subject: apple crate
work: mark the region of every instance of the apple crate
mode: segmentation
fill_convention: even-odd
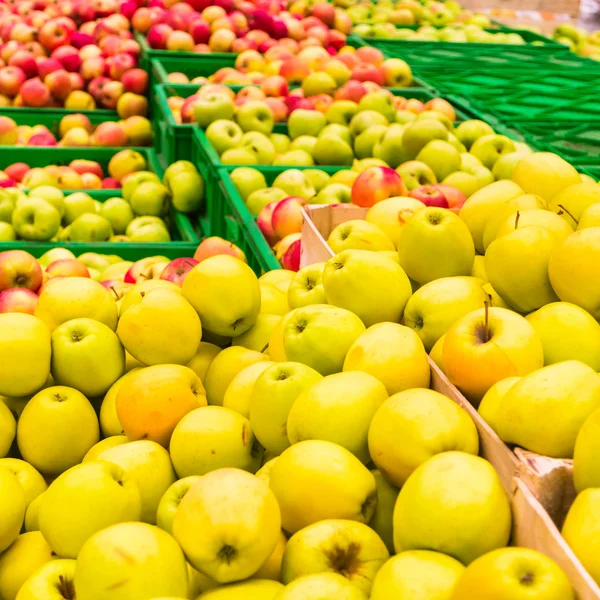
[[[448,379],[430,358],[431,388],[445,395],[465,410],[473,421],[479,434],[480,455],[490,462],[497,472],[512,505],[513,519],[512,544],[538,550],[551,558],[566,572],[579,600],[600,600],[600,589],[571,550],[561,535],[559,529],[575,496],[572,478],[572,461],[553,459],[518,449],[512,451],[498,436],[463,395]],[[363,219],[369,209],[349,205],[325,206],[314,205],[305,207],[303,217],[301,255],[301,267],[328,260],[335,254],[326,242],[332,230],[340,224],[353,219]]]
[[[581,169],[581,172],[591,177],[596,181],[600,180],[600,166],[596,166],[592,167],[585,167]]]
[[[70,248],[74,253],[93,252],[108,254],[118,254],[124,258],[130,256],[137,259],[158,254],[174,258],[192,256],[200,241],[189,216],[172,209],[168,219],[172,241],[161,243],[152,242],[142,243],[96,242],[91,243],[77,242],[0,242],[0,251],[18,248],[23,248],[38,257],[52,247],[63,246]],[[24,162],[31,167],[41,167],[51,164],[67,164],[75,159],[86,159],[96,161],[105,169],[111,157],[122,149],[100,148],[43,148],[5,147],[0,152],[0,170],[15,162]],[[66,195],[79,191],[84,191],[97,201],[103,202],[110,198],[121,196],[121,189],[108,189],[104,190],[63,190]],[[135,149],[145,156],[149,168],[162,178],[164,172],[154,151],[147,148]]]
[[[65,116],[71,114],[83,114],[89,117],[93,123],[109,120],[115,121],[119,119],[117,112],[113,110],[103,109],[86,110],[59,108],[40,108],[18,107],[7,107],[3,106],[0,110],[0,116],[9,117],[16,121],[20,119],[20,124],[34,125],[39,124],[45,124],[42,119],[50,118],[58,122]]]

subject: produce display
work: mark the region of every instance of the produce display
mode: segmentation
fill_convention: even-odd
[[[556,41],[567,46],[574,52],[582,56],[595,60],[600,60],[600,31],[595,31],[591,33],[570,23],[560,25],[554,30],[553,37]]]
[[[334,0],[9,0],[0,7],[0,600],[600,600],[600,192],[598,160],[579,145],[577,162],[567,161],[572,127],[553,129],[558,154],[545,152],[533,118],[506,119],[449,89],[442,96],[426,74],[435,70],[466,80],[469,64],[453,71],[443,52],[423,71],[417,56],[406,61],[368,45],[370,37],[455,42],[522,44],[536,37],[500,29],[451,0]],[[564,94],[583,98],[580,106],[560,104],[566,118],[596,127],[584,78],[568,77],[580,62],[591,81],[595,65],[552,44],[537,48],[480,50],[510,106],[512,80],[548,86],[572,86]],[[593,42],[566,26],[554,36],[591,57]],[[528,51],[546,75],[537,83],[533,63],[506,69],[501,56]],[[485,88],[485,72],[473,70],[469,82]],[[551,91],[529,97],[530,102],[551,103]]]

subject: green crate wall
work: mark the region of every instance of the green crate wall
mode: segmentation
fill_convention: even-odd
[[[153,255],[163,255],[173,258],[185,256],[192,256],[200,241],[189,216],[172,209],[167,219],[172,237],[172,241],[167,243],[145,242],[138,243],[126,242],[28,242],[24,241],[0,242],[0,251],[19,248],[24,249],[38,256],[54,246],[68,247],[76,254],[87,252],[95,252],[103,254],[116,254],[125,258],[124,253],[128,256],[141,258]],[[15,162],[24,162],[31,167],[43,167],[51,164],[64,165],[75,159],[85,159],[97,161],[105,171],[111,157],[122,149],[98,148],[50,148],[0,147],[0,170]],[[64,190],[65,196],[78,191],[83,191],[99,202],[103,202],[110,198],[121,196],[121,189],[112,189],[108,190]],[[162,178],[164,172],[154,151],[146,148],[137,149],[146,159],[149,168]]]

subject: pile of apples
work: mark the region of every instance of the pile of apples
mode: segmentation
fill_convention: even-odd
[[[26,126],[18,126],[16,122],[9,117],[0,116],[0,145],[34,146],[83,147],[95,146],[104,147],[143,146],[151,146],[154,136],[151,122],[144,116],[131,116],[119,122],[105,121],[94,127],[87,115],[79,113],[63,116],[54,132],[44,125]]]
[[[294,42],[298,47],[319,46],[333,54],[344,45],[352,26],[352,20],[343,11],[326,2],[316,2],[293,13],[286,10],[286,3],[279,0],[263,0],[235,2],[231,0],[219,0],[215,4],[205,0],[194,0],[188,3],[177,3],[166,9],[155,7],[140,7],[130,16],[133,29],[145,35],[149,46],[154,49],[186,52],[209,53],[240,53],[249,49],[259,50],[262,54],[272,47],[283,47],[283,43]],[[134,11],[135,4],[131,0],[122,7],[124,14],[129,14],[129,4]]]
[[[90,8],[92,18],[83,22],[75,15],[49,16],[47,12],[36,10],[33,2],[21,2],[15,5],[15,13],[3,12],[0,30],[0,107],[62,107],[75,110],[91,110],[97,107],[111,109],[119,108],[121,118],[139,113],[139,107],[147,88],[148,74],[143,70],[136,67],[140,52],[139,44],[132,38],[129,19],[117,13],[95,20],[96,10],[93,3],[64,1],[65,11]],[[113,6],[109,0],[107,7]]]
[[[566,575],[550,558],[530,549],[508,547],[512,520],[510,503],[497,472],[479,455],[478,431],[467,413],[450,399],[430,389],[430,365],[419,334],[399,322],[412,290],[409,280],[400,265],[378,252],[349,250],[312,269],[316,275],[277,270],[257,278],[235,248],[213,237],[178,267],[185,273],[162,275],[174,265],[159,266],[160,278],[147,279],[162,257],[127,265],[107,256],[101,283],[85,276],[53,277],[43,284],[33,311],[0,313],[0,457],[0,507],[4,516],[0,536],[0,593],[7,598],[51,597],[123,600],[258,598],[262,600],[386,600],[408,594],[412,600],[439,598],[471,600],[485,591],[489,598],[575,598]],[[0,253],[0,292],[38,291],[43,277],[39,264],[25,252]],[[62,261],[56,251],[44,258],[46,272]]]
[[[22,184],[30,189],[27,195],[16,188],[0,189],[0,241],[13,241],[17,239],[26,241],[99,242],[167,242],[171,239],[168,225],[165,221],[172,206],[182,212],[198,211],[204,202],[204,183],[195,166],[187,161],[181,161],[173,164],[166,170],[162,181],[155,173],[148,171],[144,159],[137,153],[127,151],[126,155],[118,156],[109,163],[109,173],[122,187],[120,196],[108,199],[102,203],[94,199],[85,192],[76,192],[65,195],[59,187],[40,179],[30,184],[37,176],[43,177],[48,171],[37,173],[32,169],[25,177]],[[93,166],[80,164],[86,161],[78,161],[78,166],[90,169],[81,174],[81,179],[90,173]],[[72,174],[61,173],[58,177],[68,177]]]
[[[590,33],[584,29],[578,27],[572,23],[564,23],[555,28],[553,33],[553,37],[556,41],[565,45],[579,55],[595,60],[600,60],[600,31],[597,30]]]

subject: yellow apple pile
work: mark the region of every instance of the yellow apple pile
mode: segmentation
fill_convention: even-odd
[[[421,335],[401,322],[412,298],[411,284],[400,264],[382,252],[343,250],[324,264],[309,266],[297,273],[281,270],[257,277],[233,246],[220,253],[201,257],[180,282],[142,278],[140,267],[111,265],[111,278],[134,282],[120,291],[85,277],[65,277],[43,286],[33,314],[0,313],[0,597],[12,600],[72,599],[83,600],[237,599],[252,600],[387,600],[391,598],[473,600],[550,598],[573,600],[575,596],[563,571],[547,557],[530,549],[508,547],[512,518],[510,504],[500,478],[479,452],[478,432],[467,413],[448,398],[430,389],[430,367]]]

